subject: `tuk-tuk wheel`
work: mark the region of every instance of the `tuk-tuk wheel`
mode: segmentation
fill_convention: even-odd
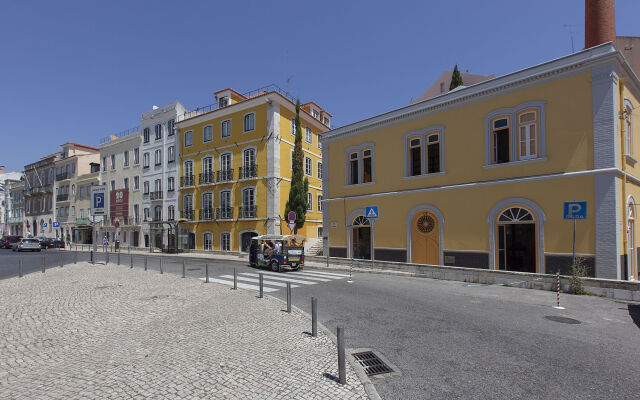
[[[272,261],[271,265],[272,271],[276,272],[280,272],[280,267],[278,262],[276,261]]]

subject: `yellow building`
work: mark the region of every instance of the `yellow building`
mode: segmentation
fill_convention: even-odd
[[[559,270],[566,272],[572,260],[573,220],[565,219],[564,202],[586,201],[586,219],[577,221],[575,252],[584,259],[595,277],[638,280],[639,228],[636,205],[640,199],[640,140],[634,138],[639,131],[640,83],[619,51],[610,42],[555,60],[454,91],[327,132],[322,136],[323,150],[325,211],[324,222],[329,239],[324,250],[337,257],[373,258],[379,260],[547,273]],[[366,218],[365,211],[367,206],[378,206],[378,218]],[[579,210],[571,208],[569,214],[579,215]]]
[[[284,214],[292,176],[291,163],[295,138],[295,105],[281,89],[271,86],[243,95],[229,88],[216,92],[216,104],[180,115],[175,127],[179,130],[180,146],[180,218],[188,220],[180,225],[183,248],[234,251],[245,251],[251,237],[261,234],[290,234]],[[329,129],[331,115],[314,103],[302,104],[300,113],[305,161],[305,174],[309,181],[309,206],[304,227],[299,233],[309,238],[321,237],[322,223],[322,159],[318,136]]]

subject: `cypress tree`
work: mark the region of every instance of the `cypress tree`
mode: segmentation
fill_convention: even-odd
[[[309,187],[309,183],[308,178],[304,178],[304,156],[302,146],[302,134],[300,118],[300,102],[298,98],[296,105],[295,130],[295,145],[293,155],[292,176],[289,197],[285,207],[285,219],[290,211],[294,211],[296,215],[294,234],[304,226],[308,204],[307,194]]]
[[[463,82],[461,74],[458,68],[457,64],[456,64],[453,71],[450,85],[449,90],[450,91],[459,86],[463,86]]]

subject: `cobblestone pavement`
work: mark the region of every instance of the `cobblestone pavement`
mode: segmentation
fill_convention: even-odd
[[[363,386],[347,363],[347,385],[342,386],[328,377],[338,375],[335,345],[322,333],[315,339],[304,333],[310,330],[310,321],[298,313],[285,314],[282,302],[272,298],[257,299],[255,292],[231,290],[226,286],[136,269],[82,263],[48,271],[0,281],[0,399],[152,398],[279,399],[367,399]]]

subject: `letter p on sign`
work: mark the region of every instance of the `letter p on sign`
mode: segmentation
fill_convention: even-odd
[[[580,202],[576,201],[574,202],[564,202],[564,219],[586,219],[587,203],[585,200]]]

